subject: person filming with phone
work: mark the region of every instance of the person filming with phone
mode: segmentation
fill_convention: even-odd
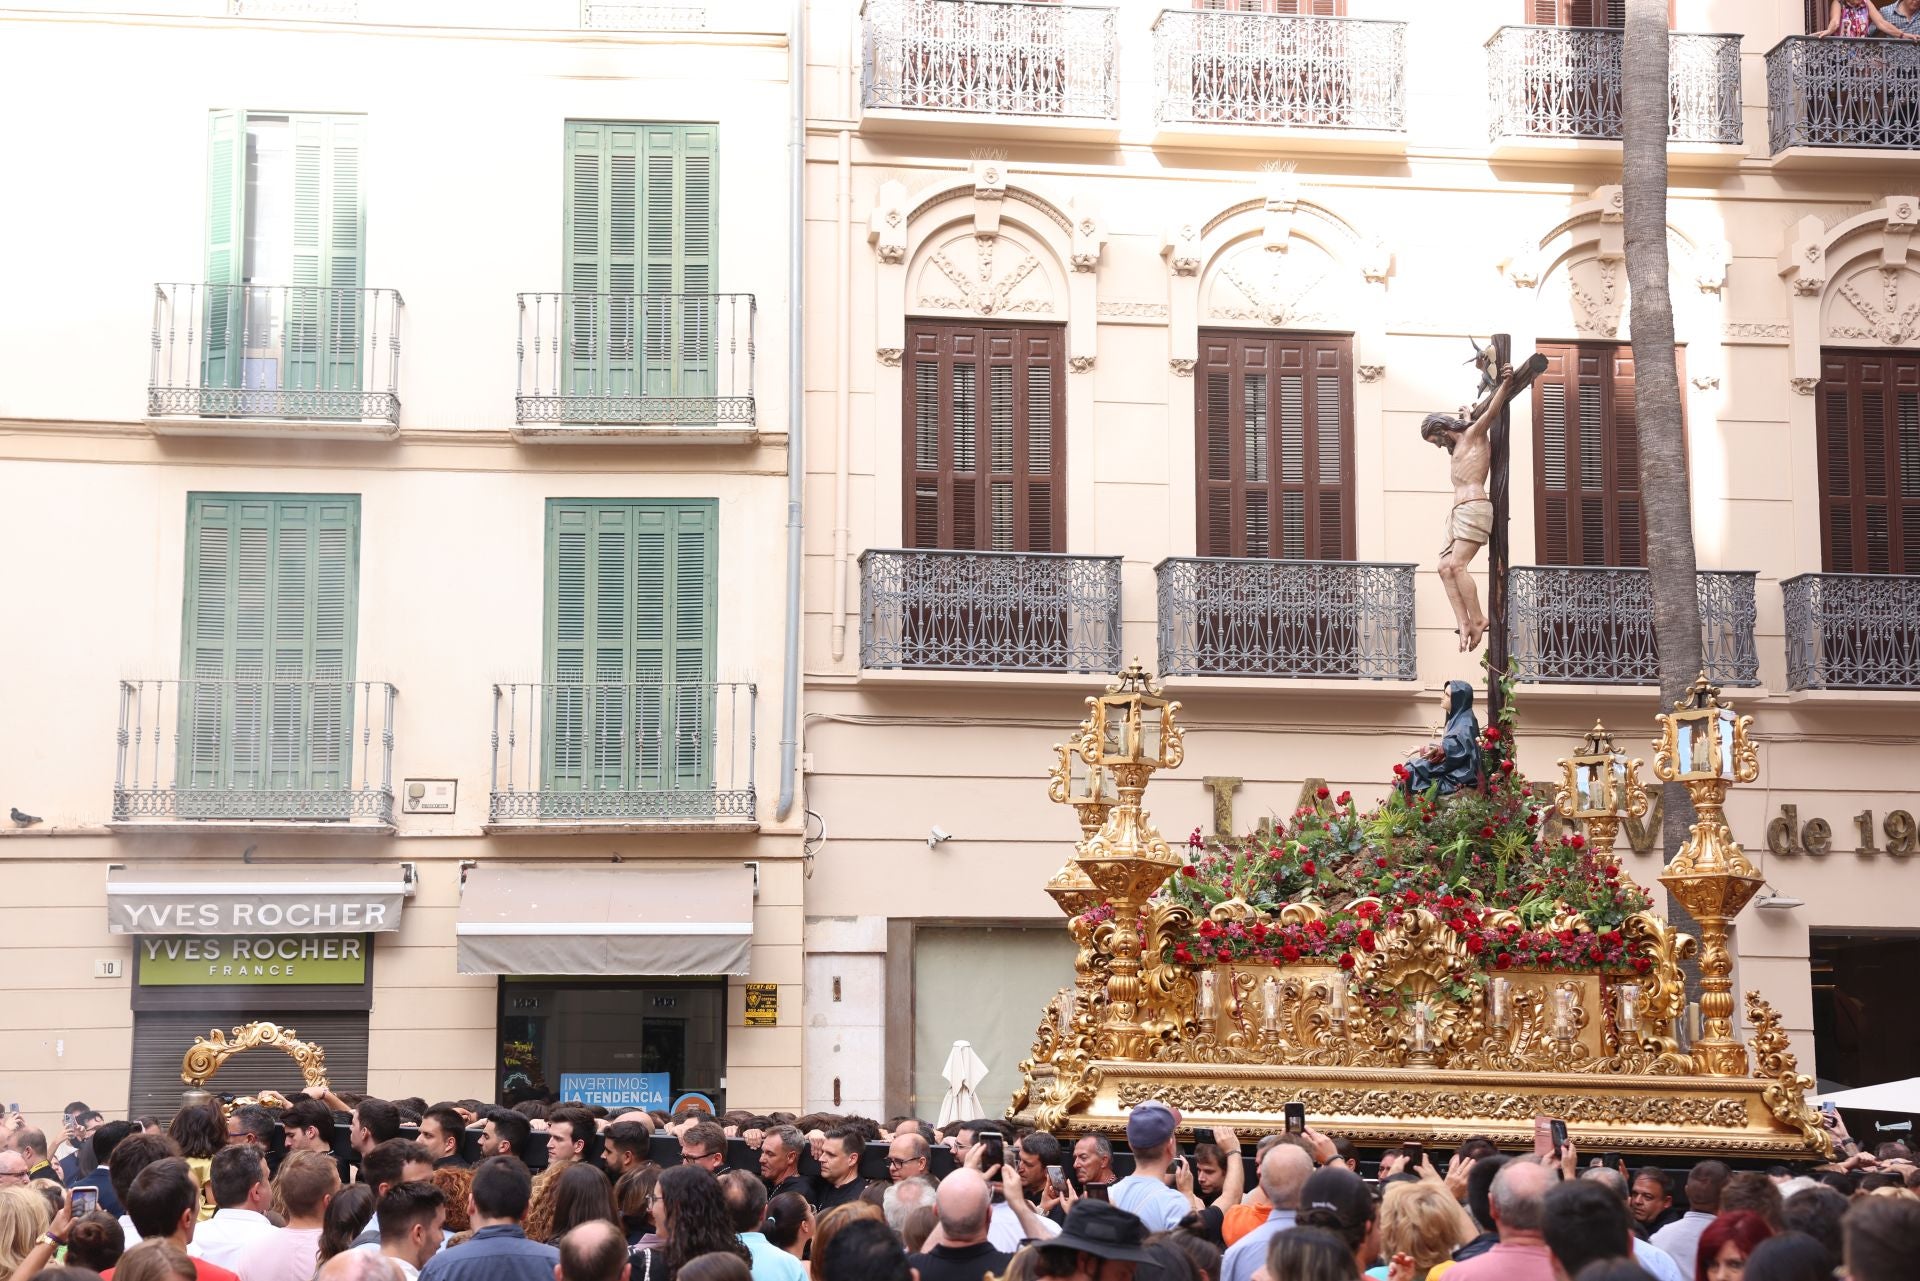
[[[1166,1103],[1151,1099],[1132,1108],[1127,1121],[1127,1143],[1135,1159],[1135,1172],[1111,1185],[1108,1202],[1141,1218],[1149,1232],[1171,1231],[1195,1208],[1186,1195],[1169,1184],[1177,1153],[1176,1134],[1180,1115]]]

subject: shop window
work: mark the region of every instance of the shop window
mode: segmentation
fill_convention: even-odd
[[[615,983],[506,978],[501,982],[496,1065],[499,1097],[509,1103],[560,1092],[567,1076],[655,1078],[669,1104],[688,1092],[704,1095],[723,1110],[726,1063],[725,981],[632,979]]]
[[[1910,1016],[1913,973],[1920,970],[1920,937],[1912,933],[1814,932],[1809,942],[1816,1068],[1823,1088],[1850,1088],[1903,1079],[1913,1074],[1913,1064],[1920,1060],[1920,1030]],[[1854,1138],[1869,1148],[1883,1136],[1854,1129]]]

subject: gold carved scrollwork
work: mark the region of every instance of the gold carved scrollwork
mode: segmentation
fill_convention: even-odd
[[[1182,1111],[1212,1114],[1282,1113],[1287,1102],[1303,1102],[1312,1116],[1407,1118],[1470,1121],[1522,1122],[1546,1113],[1579,1125],[1634,1124],[1740,1129],[1748,1124],[1747,1110],[1738,1099],[1703,1096],[1632,1095],[1627,1097],[1545,1090],[1537,1092],[1410,1087],[1388,1084],[1375,1088],[1315,1088],[1283,1083],[1275,1086],[1127,1081],[1118,1085],[1117,1102],[1122,1109],[1156,1098]]]
[[[1745,996],[1747,1018],[1753,1029],[1748,1042],[1755,1062],[1754,1075],[1771,1081],[1762,1094],[1762,1100],[1778,1122],[1799,1132],[1808,1143],[1830,1158],[1833,1154],[1833,1140],[1815,1111],[1806,1102],[1806,1093],[1816,1085],[1812,1077],[1799,1073],[1796,1056],[1790,1051],[1788,1034],[1780,1026],[1779,1016],[1757,991],[1748,991]]]
[[[268,1022],[255,1022],[234,1028],[231,1040],[218,1028],[194,1042],[182,1059],[181,1080],[188,1085],[205,1086],[227,1060],[235,1054],[258,1048],[273,1048],[287,1054],[300,1069],[306,1086],[328,1086],[324,1048],[298,1039],[296,1030]]]

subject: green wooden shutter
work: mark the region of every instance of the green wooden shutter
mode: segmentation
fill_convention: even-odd
[[[554,501],[548,511],[547,682],[543,791],[568,792],[704,790],[711,787],[712,689],[715,604],[715,507],[710,501]]]
[[[645,391],[649,396],[710,397],[714,394],[714,306],[711,296],[717,287],[717,126],[652,123],[644,127],[644,279],[648,299],[645,316]]]
[[[567,308],[569,389],[575,395],[635,395],[637,375],[634,295],[637,290],[640,126],[609,123],[571,122],[567,123],[566,235],[565,287],[571,296]]]
[[[361,178],[364,122],[356,117],[298,115],[291,117],[294,169],[292,274],[285,302],[284,375],[281,386],[290,390],[358,390],[360,375],[361,290],[364,280],[364,211]]]
[[[260,817],[275,816],[231,795],[249,792],[342,792],[341,818],[351,777],[352,693],[357,596],[358,496],[192,494],[189,499],[184,640],[182,663],[180,788],[211,794],[181,805],[185,817],[240,813]],[[327,807],[299,802],[302,815],[328,816]]]
[[[207,242],[202,364],[203,386],[210,388],[238,388],[241,384],[240,340],[242,314],[240,289],[244,264],[245,114],[238,111],[216,111],[210,114],[207,190]]]

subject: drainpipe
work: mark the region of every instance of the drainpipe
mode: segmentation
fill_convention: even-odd
[[[837,661],[845,656],[848,627],[849,493],[851,338],[850,296],[851,292],[851,225],[850,132],[843,129],[838,134],[836,253],[836,309],[839,364],[836,391],[836,463],[833,541],[832,656]]]
[[[805,63],[806,0],[793,0],[790,39],[790,181],[789,206],[788,338],[787,559],[780,754],[780,787],[775,820],[785,820],[793,805],[798,751],[802,564],[803,542],[802,509],[805,458],[804,315],[804,193],[806,132]]]

